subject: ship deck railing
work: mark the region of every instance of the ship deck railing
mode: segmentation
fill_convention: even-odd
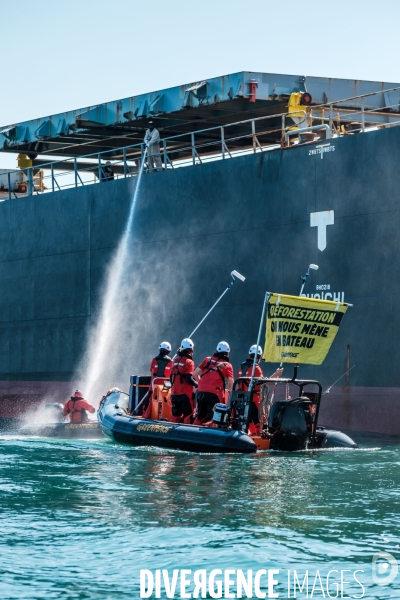
[[[296,112],[266,115],[259,117],[172,136],[160,140],[160,162],[163,171],[203,164],[208,162],[228,159],[253,153],[259,153],[318,142],[329,143],[329,139],[369,132],[400,125],[400,103],[388,104],[389,93],[400,89],[396,87],[320,105],[299,108]],[[100,183],[107,183],[101,173],[106,161],[110,161],[116,179],[138,176],[142,162],[146,161],[143,170],[147,173],[154,171],[145,154],[145,143],[138,143],[74,158],[57,157],[53,160],[34,159],[32,167],[0,172],[0,201]],[[382,109],[376,109],[376,99],[378,95],[382,96]],[[21,171],[24,175],[25,186],[21,185]],[[356,105],[361,103],[361,108],[351,106],[353,99]],[[368,106],[368,100],[373,96],[375,101]]]

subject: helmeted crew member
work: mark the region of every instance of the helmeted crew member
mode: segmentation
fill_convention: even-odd
[[[150,371],[152,375],[152,380],[157,377],[168,378],[170,377],[172,364],[172,358],[170,357],[171,347],[171,343],[165,341],[160,344],[159,349],[159,354],[154,358],[152,360],[150,367]]]
[[[190,423],[194,407],[193,400],[194,389],[197,387],[197,381],[193,378],[194,368],[193,355],[194,345],[191,339],[187,338],[182,340],[181,346],[172,362],[171,373],[170,377],[172,383],[171,394],[172,414],[171,421],[177,423],[181,422]]]
[[[206,423],[212,421],[213,415],[213,409],[216,403],[227,403],[227,397],[233,386],[233,369],[229,359],[230,348],[228,342],[222,341],[218,345],[212,357],[206,357],[195,370],[194,374],[194,378],[199,379],[199,383],[197,393],[197,406],[196,417],[194,421],[195,425]]]
[[[64,406],[63,411],[64,416],[69,415],[71,423],[82,423],[88,420],[87,410],[91,413],[95,413],[95,407],[85,400],[80,390],[76,390],[75,394],[71,398]]]
[[[262,347],[255,345],[250,346],[248,357],[240,366],[238,372],[238,377],[251,377],[255,355],[257,354],[256,359],[256,363],[254,373],[254,378],[263,377],[263,371],[259,365],[263,352]],[[256,385],[253,390],[253,400],[250,409],[250,417],[249,434],[260,433],[260,420],[259,416],[260,402],[260,386]],[[240,382],[238,385],[238,389],[247,391],[249,387],[248,382]],[[271,376],[271,378],[276,378],[281,376],[283,372],[283,368],[278,368]]]
[[[107,161],[103,167],[101,169],[102,173],[101,174],[101,180],[103,181],[107,181],[114,180],[114,172],[110,161]]]
[[[147,149],[147,153],[149,170],[151,172],[155,170],[162,171],[162,165],[160,151],[160,136],[159,131],[154,125],[153,121],[149,121],[149,127],[145,134],[144,141],[146,145]]]
[[[172,360],[170,356],[171,348],[171,344],[165,340],[159,346],[159,354],[152,359],[150,367],[151,379],[148,392],[142,402],[142,413],[145,418],[149,417],[151,412],[150,399],[151,397],[153,380],[157,377],[166,378],[170,378],[172,364]]]

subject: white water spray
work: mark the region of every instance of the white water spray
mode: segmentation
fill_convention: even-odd
[[[131,236],[136,204],[139,192],[147,149],[142,159],[128,218],[124,232],[109,266],[106,277],[105,290],[103,296],[103,300],[98,321],[90,335],[85,357],[83,364],[86,369],[83,393],[90,402],[96,402],[95,395],[104,384],[101,380],[102,375],[108,371],[107,367],[112,355],[115,350],[112,345],[119,317],[118,310],[119,293],[128,260],[129,241]],[[103,394],[108,390],[104,389]]]

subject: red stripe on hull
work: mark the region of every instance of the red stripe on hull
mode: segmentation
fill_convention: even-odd
[[[326,396],[322,398],[319,423],[328,427],[356,431],[368,431],[391,435],[400,435],[400,389],[384,387],[341,387],[337,386]],[[28,413],[46,402],[60,402],[64,404],[79,385],[77,382],[18,382],[0,381],[0,419],[21,419]]]

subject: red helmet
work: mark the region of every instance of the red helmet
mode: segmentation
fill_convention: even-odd
[[[80,390],[76,390],[73,396],[71,396],[72,399],[76,398],[79,399],[83,399],[84,397],[81,391]]]

